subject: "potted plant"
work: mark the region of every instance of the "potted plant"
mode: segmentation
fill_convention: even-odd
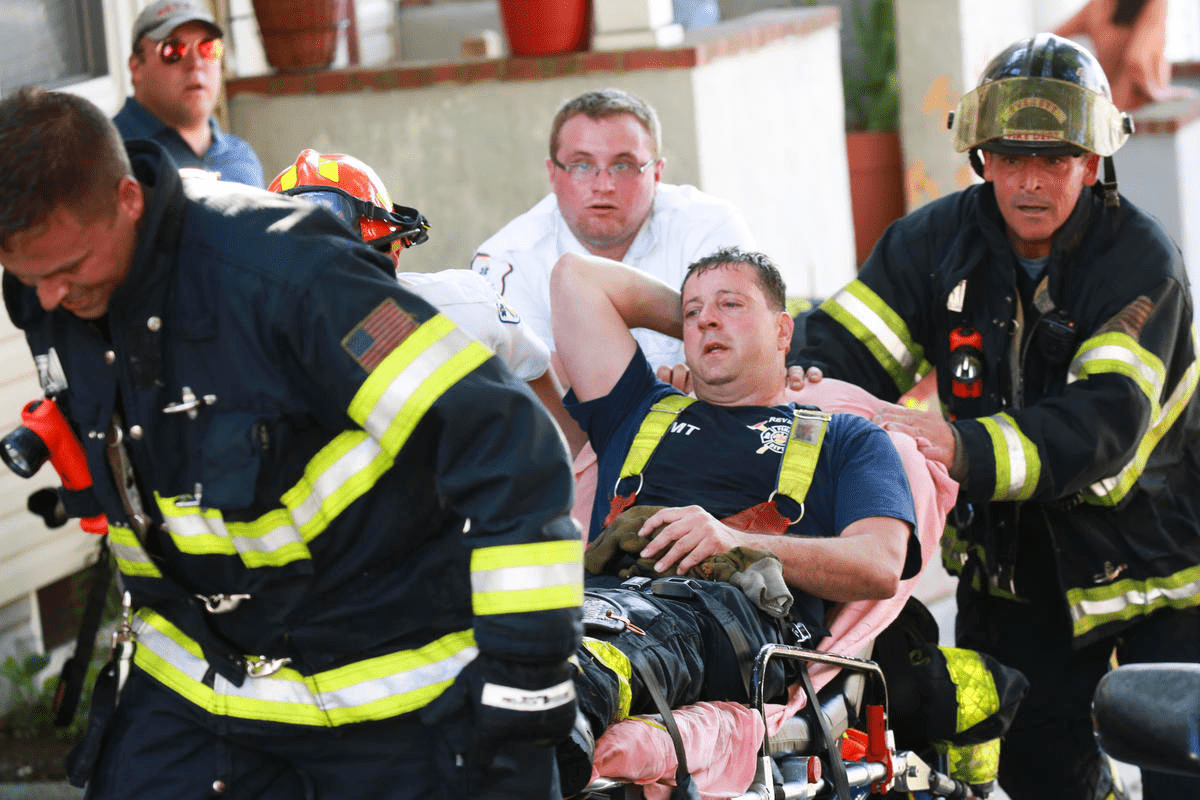
[[[905,213],[903,169],[899,138],[899,95],[897,83],[896,38],[893,0],[868,0],[867,5],[853,4],[854,27],[862,55],[862,70],[856,73],[843,69],[847,133],[847,151],[858,264],[864,261],[887,225]]]
[[[252,0],[267,61],[276,69],[282,71],[299,71],[324,69],[330,65],[335,57],[339,32],[349,21],[349,0]]]

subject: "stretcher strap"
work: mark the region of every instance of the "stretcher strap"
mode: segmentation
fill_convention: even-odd
[[[636,649],[626,653],[634,670],[641,679],[656,707],[664,725],[671,737],[677,755],[677,768],[675,776],[676,785],[670,795],[670,800],[699,800],[699,792],[691,776],[681,735],[675,721],[662,689],[653,671],[645,662],[642,652]]]

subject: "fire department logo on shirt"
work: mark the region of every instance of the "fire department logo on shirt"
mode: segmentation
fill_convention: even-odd
[[[791,431],[791,421],[775,417],[746,427],[760,434],[761,446],[755,453],[762,454],[768,451],[778,454],[782,454],[786,447]]]

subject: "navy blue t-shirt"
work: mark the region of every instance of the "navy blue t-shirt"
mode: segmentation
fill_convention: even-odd
[[[166,124],[132,97],[128,97],[123,107],[112,120],[124,140],[151,139],[164,146],[178,167],[192,167],[220,173],[220,180],[242,183],[265,189],[263,170],[260,160],[249,144],[240,138],[222,130],[215,120],[209,118],[214,141],[203,157],[197,156],[177,131]]]
[[[670,426],[647,465],[636,501],[640,505],[699,505],[720,520],[768,500],[776,485],[780,462],[793,421],[792,406],[719,406],[697,401],[684,410]],[[789,527],[788,534],[833,537],[853,522],[866,517],[894,517],[915,527],[914,503],[902,463],[886,432],[870,421],[851,414],[833,414],[828,426],[801,520]],[[601,533],[617,479],[631,444],[652,402],[679,391],[656,379],[639,348],[613,390],[604,397],[581,403],[569,392],[563,403],[589,437],[598,458],[597,495],[591,517],[591,538]]]

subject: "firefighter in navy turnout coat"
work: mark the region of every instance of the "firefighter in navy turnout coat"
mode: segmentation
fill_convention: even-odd
[[[1005,742],[1000,781],[1012,797],[1105,797],[1109,779],[1091,733],[1090,696],[1115,647],[1120,661],[1200,661],[1200,462],[1191,294],[1178,249],[1158,223],[1117,193],[1110,155],[1128,138],[1127,118],[1111,104],[1104,74],[1090,53],[1067,39],[1043,33],[1010,46],[992,61],[978,87],[964,97],[952,120],[956,143],[987,182],[930,203],[889,227],[855,280],[805,319],[806,334],[796,338],[788,362],[858,383],[883,399],[896,398],[936,366],[938,394],[946,414],[899,410],[876,421],[923,437],[961,483],[959,502],[943,541],[944,561],[959,579],[957,644],[987,652],[1027,674],[1032,687]],[[1146,773],[1147,797],[1198,796],[1196,782]],[[1097,183],[1102,158],[1106,181]]]
[[[364,245],[333,215],[313,204],[203,177],[181,177],[165,152],[150,141],[129,143],[132,172],[114,128],[89,102],[58,93],[22,90],[0,104],[0,252],[7,309],[30,343],[45,391],[58,400],[83,443],[95,484],[91,497],[69,497],[74,513],[106,513],[110,542],[134,608],[132,670],[117,703],[91,715],[111,714],[93,769],[84,751],[73,754],[73,778],[90,778],[92,797],[460,797],[557,797],[551,743],[569,730],[576,715],[568,659],[578,644],[582,546],[570,517],[571,472],[560,434],[535,397],[486,349],[392,279],[390,259]]]

